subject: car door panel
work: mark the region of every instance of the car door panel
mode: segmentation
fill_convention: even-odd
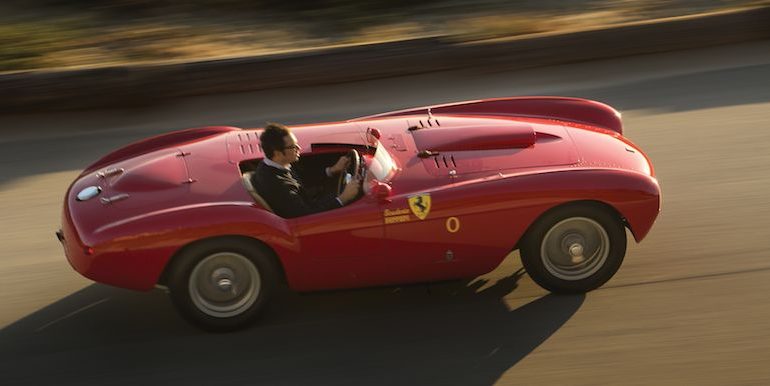
[[[361,276],[361,272],[369,272],[368,265],[376,264],[382,254],[383,238],[383,225],[376,202],[362,199],[344,207],[328,211],[300,217],[291,220],[291,226],[299,241],[300,255],[306,268],[304,276],[308,287],[316,289],[344,288],[365,285],[368,278]]]

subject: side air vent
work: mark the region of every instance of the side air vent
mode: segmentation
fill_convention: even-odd
[[[421,120],[419,120],[420,127],[423,128],[432,127],[436,127],[440,126],[440,125],[439,121],[431,116],[429,116],[425,121]]]
[[[412,131],[419,130],[424,128],[437,127],[441,126],[439,121],[431,116],[430,116],[425,120],[421,120],[423,119],[418,120],[418,124],[412,125],[408,127],[407,131]]]
[[[227,139],[227,145],[229,156],[229,160],[232,162],[239,162],[243,160],[260,158],[263,157],[263,151],[259,139],[260,131],[255,130],[243,131],[235,132],[230,134]]]
[[[238,140],[238,145],[241,155],[253,155],[262,153],[261,145],[259,144],[258,137],[254,132],[243,132],[235,134]]]
[[[434,160],[436,168],[449,168],[453,169],[457,167],[454,156],[452,155],[435,155]]]

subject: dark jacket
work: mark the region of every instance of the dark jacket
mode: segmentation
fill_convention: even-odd
[[[252,184],[258,192],[272,208],[277,215],[286,218],[296,217],[342,207],[335,196],[329,196],[314,200],[308,194],[298,176],[295,172],[268,166],[262,161],[257,168],[252,178]]]

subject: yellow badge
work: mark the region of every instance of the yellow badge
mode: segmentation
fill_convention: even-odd
[[[409,197],[408,201],[411,210],[414,215],[423,221],[427,217],[430,211],[431,207],[431,199],[430,194],[426,193]]]

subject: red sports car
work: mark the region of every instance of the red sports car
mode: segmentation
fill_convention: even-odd
[[[251,185],[251,175],[264,155],[259,142],[260,129],[210,127],[171,132],[122,147],[91,165],[72,183],[65,197],[61,230],[57,233],[70,263],[81,274],[97,282],[139,290],[167,287],[178,310],[192,323],[209,330],[232,330],[253,321],[277,287],[285,284],[295,292],[386,285],[474,277],[492,271],[512,250],[519,249],[524,267],[535,282],[553,292],[585,292],[603,285],[618,271],[626,251],[626,227],[638,243],[648,234],[660,210],[661,194],[650,159],[623,135],[620,113],[605,104],[582,99],[554,97],[521,97],[470,101],[410,109],[344,121],[291,127],[303,151],[294,168],[300,175],[314,176],[343,155],[351,155],[350,169],[337,180],[321,181],[315,188],[320,192],[341,192],[349,178],[363,178],[363,191],[359,199],[339,209],[288,219],[277,216]]]

